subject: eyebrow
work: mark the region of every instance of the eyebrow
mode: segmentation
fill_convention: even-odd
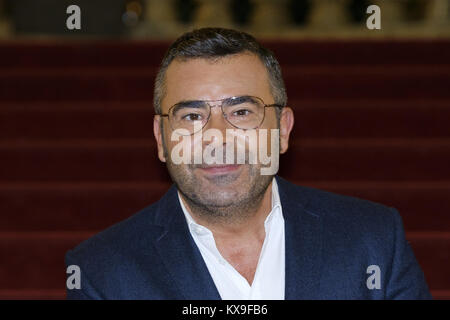
[[[255,103],[255,99],[253,97],[249,96],[238,96],[234,97],[231,97],[227,99],[224,100],[224,103],[230,105],[234,105],[247,102]]]
[[[190,100],[186,101],[183,101],[179,102],[173,106],[173,108],[172,112],[174,113],[180,110],[180,109],[189,108],[200,108],[205,106],[205,102],[200,100]]]

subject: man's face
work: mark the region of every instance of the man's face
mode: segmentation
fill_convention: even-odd
[[[165,86],[166,92],[161,105],[162,113],[166,114],[171,106],[182,101],[203,100],[217,100],[237,96],[253,96],[261,98],[265,104],[273,104],[274,100],[271,92],[266,69],[258,57],[252,54],[238,54],[214,60],[202,59],[190,59],[185,61],[175,60],[167,68]],[[169,173],[182,194],[197,205],[208,208],[223,208],[248,204],[263,194],[272,181],[273,175],[261,175],[261,164],[218,165],[194,164],[174,164],[171,158],[172,150],[179,141],[171,141],[172,129],[167,118],[156,116],[154,123],[155,136],[158,143],[158,154],[161,161],[166,162]],[[202,131],[212,128],[220,130],[224,138],[225,145],[226,130],[235,128],[224,119],[220,107],[212,107],[210,119]],[[275,108],[270,107],[265,109],[265,119],[258,129],[278,129],[278,124]],[[286,116],[282,115],[280,125],[280,150],[282,154],[287,148],[287,142],[292,123],[286,123]],[[203,148],[212,141],[207,142],[191,137],[192,144],[202,144]],[[164,121],[163,126],[163,132],[160,131],[160,121]],[[283,110],[283,114],[292,111]],[[268,150],[271,150],[269,138]],[[291,112],[288,118],[293,118]]]

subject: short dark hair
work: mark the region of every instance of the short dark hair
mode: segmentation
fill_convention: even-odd
[[[269,77],[271,92],[276,104],[286,106],[287,102],[287,96],[280,66],[273,53],[258,43],[254,37],[246,33],[230,29],[218,28],[201,28],[184,34],[177,39],[169,48],[164,57],[161,64],[155,80],[154,95],[154,108],[156,114],[161,114],[161,102],[165,93],[165,74],[171,62],[175,59],[187,60],[197,58],[212,59],[216,59],[230,55],[248,52],[256,54],[265,66]],[[277,117],[279,117],[280,112],[277,112]],[[282,110],[276,107],[276,110]]]

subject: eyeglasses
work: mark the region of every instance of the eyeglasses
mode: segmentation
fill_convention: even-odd
[[[246,130],[258,128],[263,122],[265,117],[265,111],[266,107],[272,107],[283,108],[283,106],[278,104],[265,104],[261,98],[250,96],[237,96],[218,100],[204,100],[182,101],[170,107],[167,114],[160,114],[161,117],[167,117],[172,130],[178,130],[181,135],[191,135],[203,129],[210,119],[212,107],[220,106],[224,117],[233,127]],[[197,125],[201,122],[201,126]]]

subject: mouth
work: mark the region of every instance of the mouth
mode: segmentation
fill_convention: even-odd
[[[209,174],[225,174],[233,172],[237,170],[242,166],[240,165],[230,165],[226,164],[228,165],[218,165],[202,166],[197,168],[206,173]]]

